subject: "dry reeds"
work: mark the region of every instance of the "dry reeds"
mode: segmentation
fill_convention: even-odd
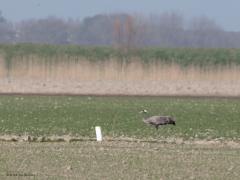
[[[64,46],[34,45],[28,44],[26,45],[14,45],[4,46],[0,45],[0,73],[1,87],[0,92],[26,92],[59,93],[98,94],[161,95],[240,95],[240,86],[238,86],[240,81],[239,50],[223,49],[146,49],[131,51],[127,55],[110,48],[91,48],[75,46]],[[7,83],[14,81],[14,84]]]
[[[67,80],[69,79],[81,81],[130,81],[205,81],[223,81],[221,80],[231,81],[240,80],[240,66],[216,66],[205,69],[198,66],[189,66],[185,69],[176,63],[168,64],[164,64],[160,62],[156,62],[152,64],[146,65],[140,61],[137,57],[126,63],[120,62],[114,58],[109,60],[103,61],[92,62],[82,57],[77,58],[71,57],[55,57],[55,64],[43,63],[45,61],[40,57],[32,56],[27,59],[15,60],[9,73],[12,79],[23,79],[44,80],[49,79],[56,80]],[[7,71],[4,67],[2,58],[1,57],[0,66],[0,77],[3,78],[7,76]]]

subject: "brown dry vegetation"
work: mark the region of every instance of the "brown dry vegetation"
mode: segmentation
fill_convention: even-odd
[[[100,61],[90,61],[82,57],[71,57],[63,56],[55,58],[50,61],[45,61],[45,59],[37,56],[30,56],[26,57],[14,57],[12,66],[10,70],[6,70],[4,63],[4,59],[0,57],[0,93],[59,93],[92,94],[108,94],[112,95],[116,94],[133,95],[196,95],[219,96],[240,96],[240,66],[215,66],[202,68],[198,66],[194,66],[182,67],[176,64],[164,64],[159,62],[155,62],[150,64],[145,64],[137,58],[133,58],[127,62],[120,62],[115,59]],[[48,62],[54,62],[51,64]]]

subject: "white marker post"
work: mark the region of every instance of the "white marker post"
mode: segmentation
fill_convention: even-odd
[[[102,141],[102,137],[101,128],[100,126],[96,126],[95,129],[96,133],[96,137],[97,141]]]

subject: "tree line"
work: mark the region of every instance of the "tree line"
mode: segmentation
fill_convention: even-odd
[[[240,48],[240,32],[230,32],[225,30],[213,20],[206,17],[199,17],[186,21],[182,15],[175,13],[165,13],[158,15],[152,15],[146,16],[139,14],[99,14],[91,17],[87,17],[82,20],[74,19],[64,19],[51,16],[41,19],[31,19],[13,23],[6,19],[0,11],[0,44],[30,43],[51,44],[72,44],[93,46],[112,46],[119,48],[130,49],[130,48],[155,46],[162,47],[171,47],[214,48]]]

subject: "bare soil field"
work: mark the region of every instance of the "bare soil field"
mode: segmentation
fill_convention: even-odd
[[[3,93],[9,94],[13,93],[26,94],[65,94],[88,95],[138,95],[175,96],[173,95],[182,96],[240,96],[240,82],[234,82],[222,81],[218,82],[212,81],[202,81],[204,82],[197,81],[195,82],[187,81],[168,82],[164,81],[100,81],[73,81],[63,80],[59,81],[47,80],[22,80],[16,79],[8,82],[8,80],[0,80],[0,93],[5,94]]]
[[[180,144],[159,143],[137,142],[113,142],[107,141],[99,143],[97,142],[83,141],[70,143],[63,142],[59,143],[50,143],[4,142],[0,142],[0,173],[1,179],[92,179],[205,179],[239,179],[240,165],[240,151],[239,147],[222,146],[221,144]]]

